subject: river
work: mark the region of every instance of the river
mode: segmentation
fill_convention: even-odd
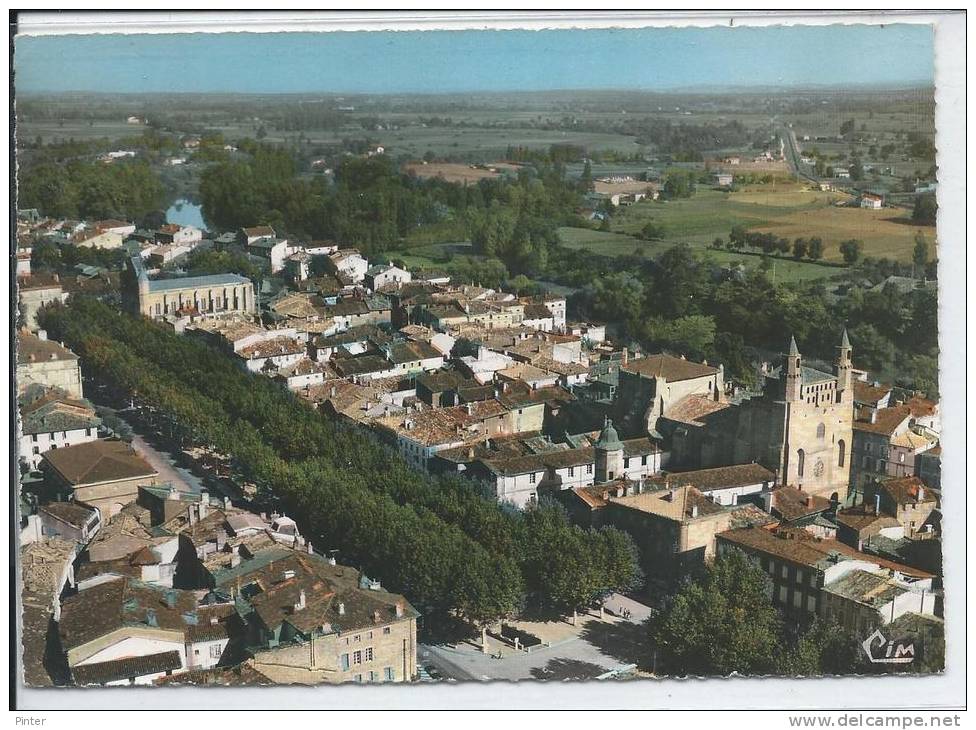
[[[166,210],[166,222],[187,226],[192,226],[205,231],[207,227],[202,214],[202,206],[186,198],[179,198],[173,202],[171,206]]]

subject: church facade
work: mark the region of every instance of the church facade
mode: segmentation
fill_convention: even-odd
[[[734,404],[726,402],[692,412],[678,404],[670,416],[666,411],[661,421],[661,430],[670,436],[672,443],[672,464],[681,468],[700,468],[757,462],[777,474],[777,483],[794,486],[814,495],[844,499],[848,493],[854,407],[852,349],[845,329],[832,374],[806,366],[793,338],[778,371],[767,375],[761,395]]]

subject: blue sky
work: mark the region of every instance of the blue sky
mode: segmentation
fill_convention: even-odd
[[[656,28],[605,30],[360,32],[317,33],[43,36],[16,38],[14,64],[16,89],[26,92],[89,91],[102,92],[333,92],[344,93],[441,92],[619,88],[670,89],[698,86],[766,86],[933,83],[933,34],[930,26],[900,24],[883,26],[850,25],[749,28]]]

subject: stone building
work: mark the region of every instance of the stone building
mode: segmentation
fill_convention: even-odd
[[[168,279],[149,280],[140,256],[133,256],[128,259],[122,278],[122,288],[123,307],[132,314],[141,315],[158,319],[168,315],[195,315],[254,314],[256,307],[254,288],[251,280],[236,274],[224,274]]]
[[[125,442],[110,440],[99,440],[49,451],[42,457],[41,468],[54,488],[61,490],[64,496],[97,508],[105,518],[115,515],[126,505],[136,500],[139,486],[157,483],[157,472]]]
[[[18,337],[16,375],[18,395],[23,394],[31,385],[38,384],[46,387],[61,389],[69,398],[82,398],[82,382],[78,356],[59,343],[48,340],[45,332],[41,331],[36,335],[21,331]]]
[[[24,326],[33,331],[37,331],[37,314],[41,307],[52,302],[64,302],[68,295],[64,290],[57,274],[50,275],[42,273],[23,276],[18,275],[17,285],[20,314],[23,319]]]
[[[779,370],[766,374],[762,394],[735,405],[708,399],[708,404],[691,403],[697,396],[688,396],[659,419],[659,430],[672,439],[672,468],[698,468],[740,463],[756,462],[775,472],[779,483],[795,486],[811,494],[843,499],[847,496],[850,470],[853,414],[852,349],[845,329],[832,375],[805,365],[793,338]]]

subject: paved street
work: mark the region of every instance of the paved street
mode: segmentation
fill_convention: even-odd
[[[641,648],[646,628],[640,624],[608,617],[604,620],[590,616],[581,616],[578,629],[565,624],[562,639],[530,652],[518,651],[494,639],[489,637],[489,654],[484,654],[476,643],[462,643],[455,645],[420,645],[418,660],[421,665],[433,665],[444,677],[460,680],[504,680],[545,679],[556,680],[594,678],[608,671],[637,663],[647,655]]]

